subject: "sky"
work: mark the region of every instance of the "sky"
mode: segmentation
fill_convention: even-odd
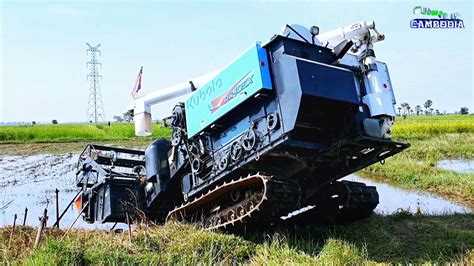
[[[473,65],[473,1],[409,1],[380,3],[373,1],[194,1],[22,1],[0,0],[0,79],[0,122],[23,121],[50,121],[55,118],[60,122],[86,121],[89,89],[86,43],[101,44],[101,90],[107,121],[125,112],[132,99],[130,94],[140,67],[144,66],[141,95],[211,72],[226,65],[248,47],[257,41],[264,42],[279,32],[285,24],[318,25],[321,33],[362,20],[374,20],[379,31],[386,35],[385,41],[374,45],[377,59],[387,63],[398,103],[407,102],[412,106],[421,105],[428,99],[433,100],[433,108],[449,112],[458,111],[462,105],[474,112]],[[414,5],[421,5],[451,13],[458,12],[465,23],[465,29],[410,29],[410,20],[416,17],[412,12]],[[175,100],[152,107],[155,119],[170,113]]]

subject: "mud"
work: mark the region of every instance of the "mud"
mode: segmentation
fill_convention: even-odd
[[[77,189],[75,186],[75,178],[74,169],[78,158],[77,154],[68,153],[60,155],[9,156],[0,158],[0,226],[12,224],[13,220],[14,214],[18,215],[17,224],[21,224],[23,220],[25,207],[29,209],[28,210],[26,225],[37,226],[39,223],[38,218],[46,207],[48,211],[48,226],[53,225],[56,220],[55,189],[59,189],[59,200],[60,214],[77,193]],[[78,214],[73,203],[72,207],[67,211],[60,222],[60,226],[63,228],[70,226]],[[76,223],[75,228],[102,229],[106,229],[113,226],[100,224],[92,225],[86,223],[79,219]]]

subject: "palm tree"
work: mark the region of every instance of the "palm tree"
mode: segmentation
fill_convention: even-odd
[[[431,107],[433,103],[431,99],[430,101],[429,98],[424,104],[426,114],[428,114],[428,108],[429,108]]]
[[[398,107],[398,115],[401,116],[401,112],[402,108],[400,107]]]
[[[402,115],[403,115],[404,118],[408,115],[411,108],[410,107],[408,103],[404,102],[402,103],[401,104],[401,108],[403,111]]]
[[[417,117],[418,116],[421,114],[422,109],[420,105],[416,105],[415,109]]]

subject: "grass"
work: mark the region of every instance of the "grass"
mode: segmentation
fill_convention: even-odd
[[[134,132],[134,125],[125,123],[114,123],[109,126],[105,124],[93,125],[95,124],[71,124],[49,125],[21,126],[4,126],[0,127],[0,143],[33,143],[56,142],[94,141],[128,140],[136,138]],[[155,124],[153,128],[152,136],[147,138],[149,140],[160,137],[169,137],[172,129],[163,127],[161,125]]]
[[[31,249],[34,240],[35,230],[29,227],[20,227],[15,236],[12,249],[7,249],[11,227],[0,229],[0,257],[3,263],[39,265],[62,264],[249,264],[257,265],[306,264],[332,264],[337,265],[350,264],[399,263],[445,263],[449,262],[469,264],[474,262],[474,218],[473,214],[438,216],[420,216],[403,213],[385,217],[374,215],[368,219],[345,226],[301,226],[294,228],[276,228],[271,231],[255,233],[245,236],[228,235],[214,232],[205,232],[188,225],[171,224],[134,231],[131,243],[126,233],[111,233],[103,231],[73,231],[62,241],[61,237],[64,232],[56,229],[47,229],[42,245],[36,250]]]
[[[364,169],[359,172],[363,176],[394,184],[401,187],[413,190],[419,190],[442,196],[449,199],[468,206],[474,209],[474,174],[470,173],[460,173],[444,170],[435,166],[437,162],[444,159],[454,159],[461,158],[471,160],[474,158],[474,132],[466,132],[464,133],[452,133],[434,134],[430,136],[432,137],[408,139],[412,146],[408,149],[386,160],[385,165],[375,164]],[[432,123],[434,128],[438,123],[443,123],[443,120],[438,120]],[[474,118],[468,122],[474,125]]]
[[[444,134],[455,133],[474,133],[474,115],[442,115],[440,116],[411,116],[404,119],[398,116],[393,128],[393,139],[410,140],[420,140]]]
[[[21,126],[0,126],[0,143],[33,143],[56,142],[97,141],[127,140],[136,139],[134,132],[134,125],[125,123],[114,123],[110,126],[103,124],[96,125],[90,124],[71,124],[49,125]],[[470,115],[446,115],[442,116],[431,116],[409,117],[407,119],[397,118],[393,131],[393,135],[394,139],[410,140],[418,140],[449,133],[474,133],[474,116]],[[160,137],[169,137],[172,129],[156,124],[153,127],[153,134],[149,139]]]
[[[90,124],[70,124],[48,125],[22,126],[0,126],[0,143],[33,143],[56,142],[97,141],[128,140],[137,138],[134,134],[134,125],[125,123],[114,123],[110,126],[103,124],[96,125]],[[474,133],[474,116],[470,115],[445,115],[443,116],[431,116],[409,117],[407,119],[397,118],[393,131],[393,135],[394,139],[410,140],[420,140],[444,134],[455,133]],[[171,133],[171,129],[162,127],[156,123],[153,127],[153,135],[148,140],[159,137],[169,137]]]
[[[362,176],[389,183],[411,190],[424,191],[433,194],[439,195],[474,209],[474,174],[453,172],[444,170],[432,165],[412,159],[408,155],[404,154],[387,160],[385,165],[375,164],[361,171]]]

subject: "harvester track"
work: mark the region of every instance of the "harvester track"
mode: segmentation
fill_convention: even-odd
[[[176,208],[169,213],[167,219],[189,222],[197,224],[206,230],[224,229],[229,230],[236,228],[247,227],[257,227],[259,223],[267,224],[279,219],[284,215],[298,207],[300,202],[301,191],[299,185],[295,182],[283,177],[273,176],[267,176],[258,173],[230,181],[218,186],[197,198]]]

